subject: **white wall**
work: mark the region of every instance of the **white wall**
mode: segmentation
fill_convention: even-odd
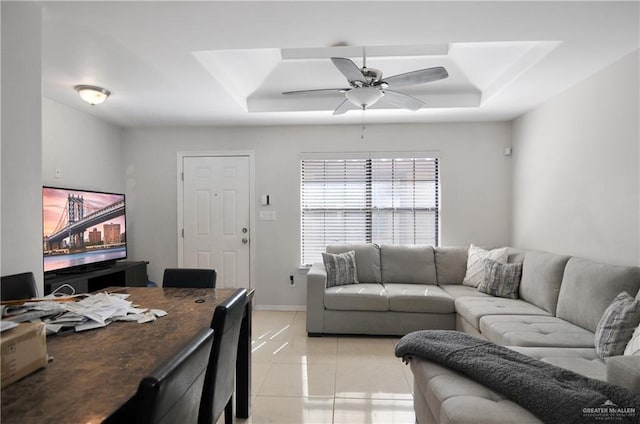
[[[181,128],[125,129],[122,156],[125,162],[127,182],[129,239],[135,259],[150,261],[150,278],[160,283],[163,268],[177,266],[177,151],[226,151],[249,150],[255,153],[256,179],[256,214],[261,209],[259,199],[261,194],[271,194],[272,205],[268,208],[277,212],[277,221],[257,221],[252,240],[255,244],[256,305],[301,306],[306,304],[304,274],[299,271],[299,156],[300,152],[338,151],[441,151],[442,207],[442,245],[464,245],[471,242],[488,245],[506,245],[510,238],[510,158],[503,155],[503,148],[509,145],[511,129],[509,123],[480,123],[475,124],[385,125],[367,126],[365,141],[361,140],[359,126],[252,127],[234,128]],[[288,277],[292,273],[298,282],[295,288],[288,288]]]
[[[2,46],[2,125],[1,132],[2,144],[1,213],[2,275],[33,271],[42,294],[41,159],[41,15],[40,5],[24,2],[2,2],[1,42]]]
[[[42,102],[42,184],[60,187],[115,192],[124,192],[124,184],[125,180],[121,147],[123,129],[77,110],[43,97]],[[108,103],[101,106],[91,106],[86,104],[87,108],[94,107],[108,107]],[[60,177],[56,177],[55,169],[60,169]]]
[[[605,262],[621,264],[640,264],[640,230],[639,226],[640,204],[639,161],[638,50],[513,122],[513,211],[512,244],[523,248],[543,250],[586,257]]]

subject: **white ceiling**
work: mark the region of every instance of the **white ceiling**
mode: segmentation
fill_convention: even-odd
[[[361,122],[362,112],[355,109],[337,117],[331,113],[344,97],[341,93],[283,96],[282,91],[305,89],[349,87],[345,79],[329,60],[331,56],[348,57],[361,67],[363,45],[366,49],[368,67],[380,69],[387,76],[433,66],[444,66],[451,76],[445,80],[397,90],[422,99],[427,105],[417,112],[385,108],[384,101],[365,112],[367,122],[419,122],[508,120],[524,113],[639,47],[639,2],[618,2],[496,2],[299,1],[93,2],[43,2],[43,96],[122,126],[312,124]],[[72,88],[78,84],[97,84],[113,92],[105,104],[92,107],[83,103]]]

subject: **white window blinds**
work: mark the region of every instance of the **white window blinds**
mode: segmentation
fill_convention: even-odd
[[[308,265],[322,260],[321,254],[329,244],[372,242],[382,244],[427,244],[436,246],[438,242],[439,218],[439,175],[437,158],[417,157],[369,158],[337,159],[302,159],[301,164],[301,264]]]

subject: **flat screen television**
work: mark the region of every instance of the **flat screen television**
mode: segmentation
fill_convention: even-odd
[[[127,258],[125,194],[51,187],[44,186],[42,191],[43,217],[43,267],[45,276],[64,273],[85,272],[111,265],[117,260]]]

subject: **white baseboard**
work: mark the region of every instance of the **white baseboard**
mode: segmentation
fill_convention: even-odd
[[[306,305],[254,305],[254,310],[257,311],[306,311]]]

